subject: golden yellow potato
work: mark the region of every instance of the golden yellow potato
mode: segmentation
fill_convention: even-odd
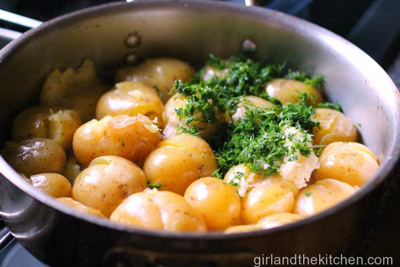
[[[59,198],[56,200],[66,205],[76,209],[85,213],[93,215],[98,217],[105,218],[105,217],[99,210],[86,206],[79,202],[72,199],[73,198],[67,197],[61,197],[63,198]]]
[[[275,105],[268,101],[262,98],[254,96],[248,95],[250,96],[241,97],[240,102],[237,107],[237,109],[233,112],[231,116],[233,124],[236,124],[238,120],[244,118],[246,114],[246,110],[250,108],[261,107],[274,107]],[[228,120],[226,121],[229,121],[229,117],[228,115]]]
[[[158,90],[161,97],[165,103],[170,98],[169,92],[176,80],[182,80],[182,82],[187,82],[194,76],[194,69],[188,64],[179,60],[171,58],[154,58],[152,59],[148,59],[138,66],[121,69],[116,73],[116,81],[119,82],[129,80],[143,83]]]
[[[294,80],[282,79],[276,79],[267,83],[265,90],[267,94],[271,97],[276,98],[280,100],[282,104],[289,103],[296,103],[300,101],[299,94],[306,93],[308,96],[311,103],[314,104],[323,102],[323,98],[321,94],[318,90],[311,86],[307,85],[302,82]]]
[[[65,72],[61,72],[57,69],[52,72],[47,79],[41,91],[40,100],[41,105],[46,105],[50,107],[61,107],[76,110],[83,122],[87,121],[94,118],[96,105],[97,101],[106,89],[98,77],[93,62],[87,60],[76,70],[69,68]]]
[[[29,139],[10,141],[6,143],[2,154],[5,159],[15,170],[28,176],[41,173],[61,173],[64,168],[66,161],[66,155],[63,147],[53,140],[42,138],[29,138]]]
[[[295,195],[297,194],[297,190],[294,185],[290,185],[291,181],[287,181],[277,178],[267,178],[263,184],[250,190],[246,196],[242,200],[242,219],[243,223],[248,224],[255,223],[264,217],[277,213],[292,212],[295,201]]]
[[[147,180],[142,170],[135,164],[121,157],[115,156],[103,156],[95,159],[90,163],[89,167],[80,173],[76,179],[72,191],[72,198],[77,201],[83,204],[101,211],[107,218],[123,200],[132,194],[143,191],[147,186]]]
[[[219,79],[227,76],[229,69],[226,68],[222,69],[217,69],[216,67],[208,66],[207,66],[202,74],[202,79],[206,81],[209,80],[215,76],[216,77]]]
[[[164,104],[154,89],[142,83],[130,81],[125,81],[115,85],[116,88],[104,94],[98,101],[96,109],[96,118],[101,119],[106,116],[126,115],[133,116],[139,114],[145,115],[146,116],[153,120],[157,118],[157,123],[155,124],[162,126],[162,115],[164,108]]]
[[[71,194],[71,185],[67,178],[57,173],[41,173],[43,174],[38,174],[30,176],[31,181],[33,186],[41,191],[46,193],[53,197],[57,198],[64,197],[69,197]]]
[[[224,231],[224,234],[240,233],[254,231],[263,229],[261,225],[257,224],[250,224],[248,225],[240,225],[232,226],[228,228]]]
[[[341,202],[349,197],[356,192],[356,189],[348,184],[334,179],[326,179],[315,182],[317,183],[308,186],[300,191],[297,200],[295,204],[295,213],[305,217],[313,215],[323,211]]]
[[[194,181],[202,177],[210,176],[217,169],[217,164],[212,150],[208,144],[202,139],[198,137],[189,135],[179,135],[172,138],[167,139],[158,144],[157,148],[147,157],[143,167],[144,172],[149,179],[151,183],[159,184],[162,186],[159,190],[171,191],[183,195],[187,187]]]
[[[200,114],[194,114],[194,116],[198,121],[195,120],[188,125],[187,126],[185,122],[185,118],[179,119],[175,109],[184,108],[187,104],[186,99],[188,98],[175,93],[168,101],[165,106],[165,109],[163,113],[163,119],[164,123],[163,134],[168,138],[172,137],[180,133],[176,131],[178,130],[180,126],[185,128],[194,126],[198,129],[200,137],[205,138],[209,136],[215,132],[218,128],[219,123],[215,123],[211,124],[203,122],[203,115],[199,113]],[[221,118],[217,118],[218,122],[223,120],[222,115]]]
[[[313,176],[314,180],[320,180],[328,178],[339,180],[354,186],[361,186],[371,179],[379,167],[377,160],[372,151],[365,146],[361,144],[353,142],[346,143],[344,142],[334,142],[325,147],[319,157],[320,168],[314,171]]]
[[[241,204],[241,200],[239,195],[234,187],[220,179],[211,177],[205,177],[197,180],[190,185],[185,192],[184,197],[189,204],[202,215],[209,230],[223,230],[233,225],[238,224],[240,220]]]
[[[141,166],[144,160],[147,156],[156,146],[162,139],[162,137],[157,126],[153,124],[149,118],[143,115],[139,114],[133,118],[126,115],[120,115],[113,117],[108,116],[98,121],[94,120],[90,121],[83,125],[75,132],[73,140],[73,148],[75,156],[82,165],[86,166],[95,158],[106,155],[113,155],[120,156],[132,161]]]
[[[252,172],[250,167],[243,164],[240,164],[233,167],[226,173],[224,177],[224,181],[231,184],[235,186],[240,196],[243,197],[253,188],[261,184],[265,179],[264,175]]]
[[[203,219],[199,213],[188,204],[182,196],[171,192],[152,190],[146,190],[144,192],[133,194],[122,202],[115,210],[110,217],[111,221],[138,227],[150,229],[171,231],[198,232],[206,232],[207,229]]]
[[[313,120],[320,123],[319,127],[314,127],[313,131],[314,139],[314,144],[323,145],[327,145],[334,142],[341,141],[349,142],[353,142],[357,141],[357,131],[350,119],[349,119],[342,113],[338,111],[332,109],[322,108],[317,108]]]
[[[68,156],[67,159],[65,167],[63,171],[62,170],[62,175],[63,175],[69,180],[72,185],[73,183],[76,178],[82,171],[81,167],[77,160],[75,156]]]
[[[15,119],[12,126],[12,138],[17,139],[34,137],[47,138],[52,139],[64,147],[64,149],[68,149],[71,147],[73,134],[82,123],[78,114],[75,110],[63,110],[59,108],[52,108],[40,106],[29,108],[20,113]]]
[[[264,217],[264,218],[257,222],[257,225],[261,226],[263,230],[264,229],[268,229],[277,227],[297,221],[303,219],[300,215],[292,213],[277,213],[279,214],[275,214]]]

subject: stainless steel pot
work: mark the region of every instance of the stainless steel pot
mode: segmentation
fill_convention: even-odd
[[[244,42],[256,45],[256,56],[278,63],[286,60],[290,67],[324,75],[326,79],[324,93],[330,101],[339,102],[348,116],[356,123],[360,123],[359,130],[364,141],[378,156],[381,166],[373,179],[356,194],[344,202],[322,213],[296,223],[277,228],[250,233],[223,235],[219,233],[201,234],[186,234],[157,232],[125,227],[79,213],[31,187],[0,157],[0,214],[16,238],[30,251],[41,260],[52,265],[108,266],[123,263],[127,265],[146,266],[150,264],[203,266],[252,264],[255,257],[274,255],[279,256],[292,256],[299,253],[308,256],[348,254],[355,251],[374,220],[383,182],[391,179],[400,155],[400,98],[397,89],[386,73],[367,55],[347,41],[324,29],[293,17],[261,8],[248,8],[224,3],[188,1],[151,1],[111,4],[80,11],[45,23],[38,28],[30,31],[4,48],[0,53],[0,111],[1,143],[7,140],[11,121],[23,108],[36,103],[39,91],[46,77],[53,69],[79,65],[86,58],[93,60],[102,74],[106,76],[124,63],[137,57],[171,56],[186,60],[195,65],[202,64],[210,53],[228,57],[240,51]],[[126,40],[132,33],[140,36],[140,45],[127,44]]]

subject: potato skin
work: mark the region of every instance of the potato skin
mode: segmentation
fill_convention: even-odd
[[[198,137],[189,135],[179,135],[172,138],[167,139],[158,144],[157,148],[149,154],[144,164],[143,169],[150,182],[162,185],[160,191],[171,191],[183,195],[187,187],[194,181],[202,177],[210,176],[217,169],[217,164],[212,150],[208,144],[202,139]]]
[[[226,68],[222,69],[217,69],[216,67],[208,66],[203,70],[202,77],[202,79],[206,81],[207,81],[213,78],[214,76],[218,78],[219,79],[227,76],[229,69]]]
[[[314,171],[313,176],[314,180],[320,180],[330,178],[345,182],[353,186],[361,186],[370,180],[379,167],[377,160],[372,151],[365,146],[361,144],[353,142],[346,143],[344,142],[334,142],[325,147],[319,157],[320,168]]]
[[[6,142],[5,147],[2,154],[6,160],[17,172],[25,174],[28,177],[35,174],[44,173],[61,173],[64,168],[66,161],[66,154],[62,146],[53,140],[42,138],[28,138],[30,139],[17,140]]]
[[[162,136],[159,132],[158,127],[151,122],[146,116],[139,114],[133,118],[126,115],[120,115],[113,117],[107,116],[99,121],[93,120],[82,125],[75,133],[73,139],[73,148],[75,156],[82,165],[86,166],[94,159],[99,156],[112,155],[120,156],[132,161],[141,166],[144,160],[147,156],[156,146],[162,140]]]
[[[298,96],[299,94],[304,93],[308,94],[309,99],[312,104],[323,103],[323,98],[321,94],[318,90],[311,86],[307,85],[302,82],[294,80],[284,79],[276,79],[267,83],[265,90],[267,94],[271,97],[276,98],[280,100],[282,104],[291,103],[296,103],[301,100]]]
[[[300,191],[295,206],[295,213],[305,217],[311,216],[323,211],[341,202],[349,197],[356,192],[356,189],[348,184],[337,180],[331,179],[324,179],[317,182],[313,184],[308,186]]]
[[[314,127],[313,131],[314,139],[314,144],[323,145],[327,145],[331,143],[340,141],[347,142],[356,142],[358,137],[356,128],[348,118],[342,113],[338,111],[332,109],[322,108],[317,108],[313,120],[320,123],[319,127]]]
[[[117,83],[114,89],[102,95],[97,104],[96,111],[96,117],[98,120],[108,115],[112,116],[123,115],[133,116],[139,114],[145,115],[152,120],[157,118],[158,122],[157,125],[162,126],[162,115],[164,108],[164,104],[155,90],[145,84],[131,81],[124,81],[126,82]]]
[[[73,198],[67,197],[60,197],[62,198],[57,198],[57,202],[58,201],[66,205],[76,209],[85,213],[89,214],[102,218],[106,218],[99,210],[86,206],[79,202],[72,199]]]
[[[51,196],[55,198],[65,197],[69,197],[71,194],[71,185],[67,178],[57,173],[41,173],[43,174],[38,174],[30,176],[31,181],[33,186],[41,191],[46,193]]]
[[[152,59],[148,59],[138,66],[125,68],[119,70],[116,75],[116,81],[119,82],[129,80],[143,83],[158,90],[164,102],[166,102],[170,97],[169,92],[172,88],[176,80],[180,80],[183,82],[187,82],[194,76],[194,69],[188,64],[180,60],[169,58],[154,58]]]
[[[146,190],[146,191],[132,195],[123,201],[112,214],[110,218],[111,221],[138,227],[158,230],[188,232],[207,232],[206,224],[200,214],[187,203],[183,197],[172,192],[152,190]]]
[[[237,107],[237,108],[231,115],[232,120],[233,124],[236,124],[238,120],[244,118],[246,114],[246,110],[247,108],[266,107],[274,107],[275,105],[268,101],[262,98],[250,95],[249,96],[241,97],[240,102]],[[227,122],[228,120],[229,122],[229,116],[228,118]]]
[[[68,158],[67,156],[66,164],[64,170],[62,171],[62,175],[64,175],[70,182],[72,185],[74,182],[74,181],[78,175],[82,172],[81,167],[77,160],[75,156],[69,156]]]
[[[209,177],[205,177],[197,180],[190,185],[185,192],[184,196],[187,202],[203,216],[209,230],[223,230],[233,225],[238,224],[240,220],[241,204],[241,200],[239,195],[234,187],[220,179]]]
[[[295,201],[295,196],[298,191],[293,185],[289,185],[290,181],[286,181],[278,178],[266,178],[263,184],[252,189],[242,200],[242,222],[246,224],[256,223],[257,222],[264,217],[277,213],[292,212]]]
[[[123,200],[132,194],[143,191],[147,186],[147,180],[142,170],[135,164],[123,158],[116,156],[103,156],[95,159],[90,163],[89,167],[80,173],[76,179],[72,191],[72,198],[77,201],[83,204],[101,211],[107,218]]]

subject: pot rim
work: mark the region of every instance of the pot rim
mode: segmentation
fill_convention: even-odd
[[[320,42],[327,43],[336,51],[345,48],[346,52],[341,53],[342,56],[361,57],[368,62],[369,68],[373,68],[392,86],[381,89],[391,95],[395,104],[391,109],[396,120],[392,122],[394,137],[389,146],[389,151],[384,161],[373,178],[351,197],[329,209],[315,215],[293,223],[274,228],[248,232],[227,234],[221,232],[193,233],[170,232],[149,230],[122,225],[81,212],[73,208],[60,203],[50,196],[37,190],[28,183],[0,156],[0,172],[8,180],[31,197],[45,205],[65,214],[104,227],[147,237],[154,237],[172,239],[197,240],[222,240],[257,236],[276,233],[305,226],[327,218],[359,201],[379,186],[394,169],[400,158],[400,95],[396,87],[384,70],[371,58],[364,52],[343,38],[321,27],[290,15],[260,7],[247,7],[230,3],[193,0],[140,0],[130,3],[110,3],[84,9],[61,16],[44,23],[37,28],[30,30],[17,39],[11,42],[0,51],[0,68],[5,64],[8,58],[26,43],[40,35],[48,33],[60,25],[69,24],[81,19],[102,14],[124,12],[128,8],[134,11],[135,7],[160,7],[164,6],[187,9],[204,9],[220,12],[246,16],[250,19],[264,20],[289,30],[302,34],[313,33],[313,38]]]

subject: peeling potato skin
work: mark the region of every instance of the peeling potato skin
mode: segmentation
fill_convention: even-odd
[[[114,210],[124,199],[133,194],[144,190],[147,186],[147,180],[145,175],[141,169],[135,164],[123,158],[116,156],[103,156],[95,159],[90,163],[89,167],[80,173],[76,179],[72,191],[72,198],[81,203],[92,208],[100,210],[108,218]]]
[[[142,166],[145,159],[150,152],[154,150],[157,145],[163,138],[157,127],[145,116],[140,114],[134,117],[130,117],[126,115],[121,115],[113,117],[108,116],[98,121],[94,120],[90,121],[78,128],[73,137],[73,147],[74,153],[77,159],[83,166],[87,166],[94,159],[101,156],[111,155],[120,156],[134,162],[140,166]]]
[[[66,161],[66,153],[62,146],[50,139],[40,138],[28,138],[30,139],[17,140],[6,142],[5,147],[2,154],[8,163],[18,172],[23,174],[28,177],[35,174],[44,173],[61,173],[64,168]]]

